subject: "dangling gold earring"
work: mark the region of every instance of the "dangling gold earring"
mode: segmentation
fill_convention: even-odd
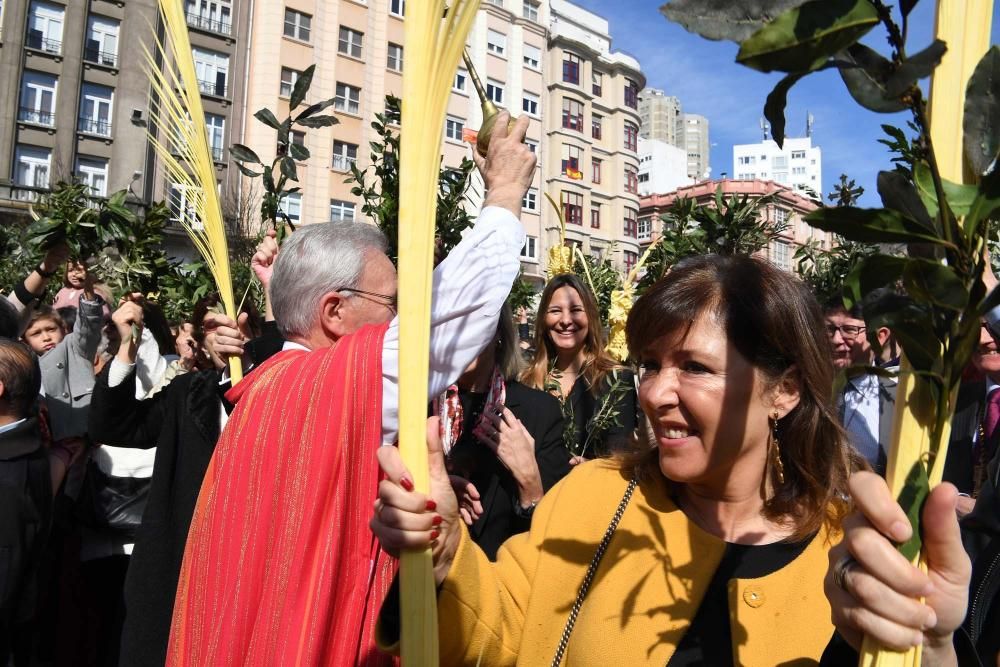
[[[776,411],[769,419],[771,430],[771,455],[774,471],[779,485],[785,484],[784,469],[780,449],[780,444],[777,432],[779,415]]]

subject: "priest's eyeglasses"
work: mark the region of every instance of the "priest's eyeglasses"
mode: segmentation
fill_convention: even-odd
[[[396,296],[392,295],[388,295],[352,288],[343,288],[335,291],[342,292],[346,292],[359,297],[388,308],[394,317],[397,313],[397,303]]]
[[[838,326],[831,323],[827,323],[826,328],[828,335],[832,338],[839,330],[844,338],[853,338],[858,336],[861,332],[865,331],[865,327],[852,325],[844,325]]]

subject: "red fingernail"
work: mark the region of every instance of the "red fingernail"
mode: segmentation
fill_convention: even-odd
[[[432,499],[428,499],[426,502],[426,510],[429,511],[434,511],[436,508],[436,502]]]
[[[400,478],[400,484],[405,490],[413,492],[414,488],[413,482],[407,477]]]
[[[436,540],[439,536],[440,535],[440,531],[436,529],[431,532],[430,536],[430,540],[432,541]]]
[[[432,520],[432,525],[437,526],[441,524],[443,520],[443,518],[439,515],[435,515],[433,519]]]

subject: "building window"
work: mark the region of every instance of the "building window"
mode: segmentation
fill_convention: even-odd
[[[342,26],[339,29],[338,53],[360,59],[362,57],[363,41],[364,33]]]
[[[603,117],[597,114],[592,114],[592,138],[598,140],[602,139],[602,125]]]
[[[601,219],[601,210],[599,205],[594,205],[591,209],[591,214],[590,218],[591,228],[596,229],[600,229]]]
[[[15,150],[15,172],[14,176],[15,184],[26,187],[45,188],[49,187],[49,177],[51,165],[51,149],[25,145],[18,145]]]
[[[527,211],[537,211],[537,197],[538,193],[537,189],[529,188],[524,197],[522,203],[522,208]]]
[[[503,56],[506,49],[506,35],[497,31],[489,29],[487,35],[487,48],[488,52],[493,53],[499,56]]]
[[[81,100],[78,130],[85,133],[107,137],[111,137],[111,130],[113,95],[113,88],[88,83],[84,83],[81,90]]]
[[[504,94],[504,85],[488,78],[486,86],[487,97],[497,104],[502,106]]]
[[[790,172],[794,175],[805,175],[807,169],[803,166],[800,167],[792,167],[792,172]]]
[[[778,207],[773,208],[774,214],[774,222],[778,224],[786,224],[789,218],[789,214],[788,210]]]
[[[389,13],[396,16],[401,18],[405,16],[405,0],[390,0],[389,5]]]
[[[787,171],[781,171],[779,172],[774,172],[773,177],[775,181],[780,183],[787,184],[789,180]]]
[[[225,97],[227,93],[227,85],[229,58],[226,54],[192,48],[192,54],[194,58],[197,78],[202,93],[221,97]]]
[[[594,71],[592,74],[592,94],[595,96],[600,97],[602,93],[603,85],[603,74],[599,72]]]
[[[791,154],[791,159],[805,159],[806,155],[805,151],[792,151]]]
[[[530,261],[537,261],[538,257],[537,248],[537,238],[533,236],[526,236],[524,245],[522,248],[520,255],[520,259]]]
[[[397,72],[402,72],[403,66],[403,47],[397,44],[389,43],[387,51],[387,69]]]
[[[522,110],[530,115],[537,116],[540,100],[538,95],[528,92],[524,92],[522,100]]]
[[[340,200],[330,199],[330,222],[354,221],[355,217],[355,203]]]
[[[592,158],[592,182],[596,184],[600,184],[601,182],[602,160],[597,158]]]
[[[574,180],[581,180],[583,176],[580,170],[580,160],[582,149],[579,147],[567,144],[563,144],[562,149],[562,159],[561,163],[562,169],[562,173]]]
[[[76,170],[76,175],[78,180],[89,187],[91,196],[100,197],[105,197],[107,193],[108,167],[108,159],[85,156],[80,155],[77,159]]]
[[[583,122],[583,103],[564,96],[562,104],[562,127],[577,131],[582,132]]]
[[[53,75],[26,70],[23,74],[18,120],[54,128],[55,122],[54,112],[56,103],[57,83],[57,78]]]
[[[624,131],[625,137],[624,146],[626,150],[637,151],[638,126],[628,121],[625,121],[624,126]]]
[[[307,14],[286,8],[284,14],[284,35],[296,39],[307,42],[310,41],[311,31],[311,16]]]
[[[631,271],[637,263],[638,259],[638,254],[634,252],[628,251],[627,250],[623,252],[624,262],[624,266],[626,273]]]
[[[634,209],[626,207],[623,222],[623,232],[626,237],[633,238],[637,238],[638,212]]]
[[[283,97],[290,97],[292,91],[301,73],[301,72],[286,67],[282,67],[279,91],[279,95]]]
[[[110,67],[117,67],[119,22],[113,19],[92,15],[88,20],[88,28],[87,39],[84,52],[84,59],[89,62]]]
[[[453,91],[465,93],[467,84],[467,72],[462,69],[458,69],[453,83]]]
[[[230,0],[186,0],[186,13],[188,25],[212,32],[228,35],[232,34],[232,10]]]
[[[775,156],[772,162],[772,169],[787,169],[787,158],[782,155],[778,155],[780,156]]]
[[[624,100],[625,105],[633,109],[637,109],[639,89],[638,85],[634,80],[626,79],[626,82]]]
[[[504,0],[487,0],[488,3],[493,5],[499,7],[503,8],[504,4]]]
[[[538,22],[538,4],[531,0],[523,0],[522,7],[522,17],[530,21]]]
[[[461,142],[464,128],[464,121],[458,117],[446,116],[445,131],[446,138],[450,140]]]
[[[296,145],[300,146],[304,146],[304,139],[305,133],[302,131],[290,130],[289,135],[290,143]]]
[[[579,84],[579,77],[581,60],[579,56],[568,52],[564,52],[562,67],[563,68],[562,79],[566,83]]]
[[[214,114],[206,113],[205,119],[209,145],[212,155],[214,161],[219,162],[223,160],[225,125],[225,120],[224,116]]]
[[[29,13],[26,46],[54,54],[61,54],[65,10],[61,6],[44,2],[35,1],[31,5]]]
[[[530,139],[525,139],[524,142],[531,152],[537,155],[538,149],[538,142]]]
[[[333,147],[332,168],[339,171],[349,171],[351,166],[355,164],[357,157],[358,145],[351,143],[334,140]]]
[[[541,52],[541,48],[527,44],[523,44],[523,61],[524,65],[535,70],[540,70]]]
[[[626,192],[633,194],[638,194],[638,173],[635,167],[627,164],[624,169],[625,187]]]
[[[770,261],[777,267],[787,271],[791,269],[789,245],[786,241],[774,240],[770,247]]]
[[[360,88],[339,82],[336,85],[336,93],[334,107],[336,110],[353,114],[359,114],[360,110]]]
[[[287,194],[280,199],[279,206],[280,210],[293,222],[299,222],[301,218],[301,201],[302,197],[301,193],[296,192]]]
[[[564,217],[567,224],[573,224],[582,226],[583,195],[566,191],[561,191],[561,201]]]
[[[652,219],[648,217],[638,219],[638,240],[643,241],[650,240],[652,233]]]
[[[168,194],[167,203],[172,215],[170,220],[176,224],[183,224],[198,228],[203,228],[195,213],[195,199],[200,191],[197,187],[184,185],[177,183],[171,183]]]

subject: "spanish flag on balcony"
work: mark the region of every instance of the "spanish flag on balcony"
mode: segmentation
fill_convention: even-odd
[[[583,174],[581,170],[576,169],[570,165],[567,165],[564,172],[570,179],[575,180],[583,180]]]

